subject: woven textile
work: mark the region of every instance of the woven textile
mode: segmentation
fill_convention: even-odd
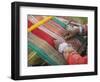
[[[60,65],[77,64],[86,64],[87,62],[87,31],[87,18],[85,17],[79,17],[61,16],[46,16],[32,15],[28,15],[28,64],[29,66],[46,65]],[[72,46],[74,51],[75,50],[78,54],[77,57],[76,56],[70,55],[68,60],[65,60],[68,58],[65,58],[63,54],[63,50],[61,48],[62,52],[59,52],[59,45],[62,43],[64,43]],[[76,58],[80,58],[80,61],[76,60]],[[84,56],[86,57],[82,57],[83,56]],[[86,58],[84,59],[82,58]],[[74,61],[71,61],[72,60]]]

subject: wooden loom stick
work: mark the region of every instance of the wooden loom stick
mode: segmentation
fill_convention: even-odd
[[[35,29],[38,28],[38,27],[51,19],[52,19],[52,16],[49,16],[45,18],[34,25],[32,25],[29,29],[28,27],[28,32],[30,32]]]

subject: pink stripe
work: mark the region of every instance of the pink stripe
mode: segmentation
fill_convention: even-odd
[[[55,22],[51,20],[49,21],[58,27],[62,30],[65,31],[65,29],[61,26]]]

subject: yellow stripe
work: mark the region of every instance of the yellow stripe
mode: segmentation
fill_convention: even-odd
[[[28,32],[30,32],[35,29],[38,28],[38,27],[51,19],[52,19],[52,16],[49,16],[45,18],[34,25],[32,25],[29,29],[28,27]]]
[[[29,57],[28,55],[28,60],[31,60],[36,54],[36,52],[31,52],[29,55],[28,53]]]

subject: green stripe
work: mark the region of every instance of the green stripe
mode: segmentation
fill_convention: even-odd
[[[55,17],[53,17],[52,20],[59,24],[65,29],[66,29],[66,24],[61,21]]]
[[[47,61],[49,64],[53,65],[57,65],[57,63],[51,59],[50,58],[43,50],[34,45],[30,42],[28,42],[28,47],[31,48],[31,49],[36,51],[38,56],[39,56],[43,59]]]

